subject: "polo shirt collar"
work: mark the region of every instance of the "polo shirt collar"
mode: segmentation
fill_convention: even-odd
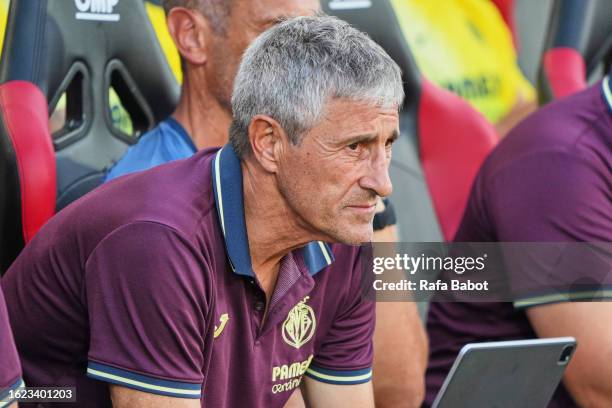
[[[231,266],[235,273],[246,276],[255,277],[250,256],[244,212],[243,189],[241,164],[231,145],[227,144],[217,152],[212,164],[213,184],[216,208]],[[334,258],[328,244],[320,241],[314,241],[301,248],[303,260],[311,276],[333,263]]]
[[[610,80],[610,75],[606,75],[603,80],[602,83],[602,93],[608,107],[609,112],[612,113],[612,84]]]

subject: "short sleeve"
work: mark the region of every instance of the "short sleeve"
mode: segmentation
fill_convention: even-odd
[[[516,293],[514,307],[522,308],[563,301],[588,300],[594,297],[612,298],[611,253],[609,244],[612,240],[612,203],[610,196],[611,174],[596,161],[589,161],[574,153],[565,151],[534,153],[516,160],[497,174],[486,190],[487,211],[495,230],[496,239],[501,242],[533,243],[523,248],[520,256],[509,256],[504,249],[504,258],[511,286],[533,288],[527,291]]]
[[[9,323],[8,315],[2,291],[0,289],[0,407],[6,402],[7,405],[11,403],[10,392],[16,390],[24,385],[21,376],[21,368],[11,329]]]
[[[361,285],[362,269],[357,258],[352,274],[352,282],[344,300],[319,350],[314,356],[313,361],[307,370],[306,375],[311,378],[326,383],[342,385],[348,385],[365,383],[371,381],[372,373],[373,347],[372,340],[375,323],[375,302],[368,296],[363,293]]]
[[[87,373],[89,377],[150,393],[185,398],[200,398],[207,350],[205,344],[211,344],[212,335],[207,326],[208,295],[205,275],[206,267],[204,261],[185,239],[169,227],[151,222],[140,222],[121,227],[102,240],[87,260],[85,276],[85,294],[90,324],[90,343]]]

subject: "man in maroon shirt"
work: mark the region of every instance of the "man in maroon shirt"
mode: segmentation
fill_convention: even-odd
[[[174,114],[140,138],[108,172],[106,181],[132,172],[141,171],[171,161],[186,158],[205,148],[221,146],[227,143],[229,127],[232,119],[231,97],[234,78],[245,49],[258,35],[283,19],[313,14],[319,10],[319,0],[163,0],[169,31],[182,58],[183,78],[180,101]],[[377,406],[381,408],[393,408],[400,404],[410,407],[419,407],[423,397],[423,377],[427,355],[426,338],[414,302],[381,302],[377,305],[375,337],[374,376],[373,381]],[[384,208],[374,216],[374,240],[380,242],[396,242],[397,236],[393,208],[386,198]],[[398,360],[410,362],[398,364]]]
[[[579,345],[560,386],[549,405],[555,408],[581,406],[605,407],[612,406],[612,368],[608,358],[612,353],[612,331],[609,324],[612,313],[612,293],[609,289],[612,284],[612,145],[612,91],[608,77],[584,91],[546,106],[515,128],[487,159],[477,177],[456,240],[464,242],[525,242],[537,248],[539,242],[568,244],[568,248],[579,248],[569,255],[566,251],[567,267],[560,256],[549,272],[538,262],[527,262],[507,257],[505,271],[511,283],[540,289],[530,294],[516,293],[513,303],[432,303],[427,325],[431,343],[431,351],[427,377],[427,402],[432,403],[457,353],[464,344],[472,342],[544,337],[574,336]],[[598,283],[602,302],[579,302],[594,296],[593,283]],[[586,244],[570,243],[599,243],[600,252],[585,251]],[[549,251],[541,245],[536,260],[545,260],[542,253]]]
[[[127,176],[107,184],[62,211],[46,225],[20,255],[3,279],[27,385],[76,386],[77,404],[89,406],[140,407],[144,406],[283,407],[292,391],[301,385],[306,401],[313,407],[373,407],[371,376],[374,303],[362,297],[360,248],[339,244],[329,246],[325,242],[358,243],[370,241],[377,200],[392,193],[388,172],[392,143],[398,134],[398,110],[403,98],[399,68],[373,41],[347,24],[330,17],[301,17],[281,23],[263,34],[247,49],[237,76],[232,102],[234,115],[230,135],[231,144],[220,149],[207,149],[188,159]]]

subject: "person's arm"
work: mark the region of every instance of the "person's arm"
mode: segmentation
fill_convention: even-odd
[[[427,364],[428,350],[427,338],[420,320],[415,302],[378,302],[376,313],[376,326],[374,336],[374,349],[373,382],[376,404],[376,408],[407,407],[420,407],[425,395],[424,377]]]
[[[571,336],[577,339],[577,347],[573,358],[567,367],[564,377],[564,384],[580,406],[589,407],[612,407],[612,366],[610,362],[612,358],[612,330],[609,324],[612,319],[612,302],[573,302],[547,305],[527,309],[527,315],[537,335],[541,338]]]
[[[301,388],[296,388],[294,392],[291,395],[289,399],[286,403],[284,407],[285,408],[304,408],[305,406],[304,397],[303,399]]]
[[[318,381],[305,376],[301,388],[307,408],[324,408],[328,407],[341,408],[374,408],[374,401],[372,383],[368,382],[360,384],[350,385],[337,385]]]
[[[376,324],[374,338],[373,387],[377,408],[406,407],[419,407],[424,399],[425,390],[424,377],[427,364],[428,350],[428,341],[415,302],[405,301],[401,302],[378,302],[376,310]],[[398,242],[397,225],[390,225],[374,232],[374,242]]]
[[[189,399],[170,397],[148,393],[120,386],[112,385],[110,389],[111,400],[114,408],[148,408],[152,407],[161,408],[199,408],[201,403],[199,399]]]
[[[538,337],[558,337],[571,336],[576,338],[578,346],[564,376],[564,382],[569,392],[581,406],[596,407],[612,407],[612,367],[609,363],[612,353],[612,331],[609,324],[612,314],[612,300],[608,291],[604,290],[610,283],[610,243],[612,239],[612,209],[609,199],[609,172],[595,159],[586,160],[573,151],[558,150],[531,153],[521,157],[500,171],[489,187],[487,212],[494,222],[498,240],[504,242],[531,242],[530,247],[538,249],[537,242],[551,242],[557,244],[538,247],[544,249],[534,251],[538,258],[512,257],[505,259],[510,279],[523,286],[530,281],[536,282],[537,296],[523,297],[520,302],[515,302],[515,307],[527,306],[525,313]],[[600,298],[611,300],[582,303],[568,300],[594,296],[593,293],[600,293]],[[593,290],[595,284],[600,290]]]

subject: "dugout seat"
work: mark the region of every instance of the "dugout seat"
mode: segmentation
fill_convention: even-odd
[[[612,61],[612,8],[609,0],[555,0],[548,27],[548,33],[545,40],[543,56],[538,79],[538,91],[541,103],[545,103],[577,92],[585,88],[589,78],[602,72],[607,72]]]
[[[325,11],[346,21],[366,32],[389,53],[402,69],[406,98],[400,117],[401,136],[394,146],[390,172],[394,188],[392,199],[397,213],[400,241],[408,242],[452,240],[459,225],[469,194],[472,182],[483,160],[496,144],[498,137],[492,125],[461,98],[428,82],[420,73],[405,40],[393,8],[388,0],[325,0],[322,5]]]
[[[0,211],[0,275],[44,221],[57,211],[100,184],[106,169],[121,157],[127,147],[137,141],[138,137],[170,114],[178,102],[180,90],[161,49],[146,13],[143,0],[11,0],[0,70],[0,124]],[[113,109],[120,105],[129,119],[129,127],[120,127],[113,119]],[[47,112],[61,113],[59,126],[51,133],[43,117],[48,118]],[[36,198],[31,202],[30,193],[35,193]]]
[[[0,223],[2,230],[0,237],[0,272],[5,271],[25,242],[29,241],[44,222],[54,214],[56,194],[56,170],[54,153],[48,126],[47,103],[41,91],[29,81],[11,81],[0,86],[0,190],[2,194],[0,201]]]

